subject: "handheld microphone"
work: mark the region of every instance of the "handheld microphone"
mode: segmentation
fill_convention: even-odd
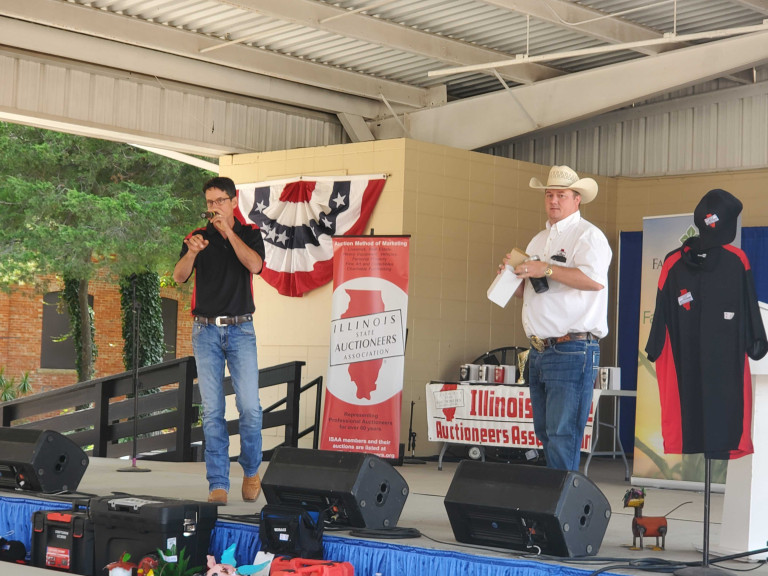
[[[200,214],[200,218],[209,220],[216,216],[217,213],[212,211],[205,211]]]

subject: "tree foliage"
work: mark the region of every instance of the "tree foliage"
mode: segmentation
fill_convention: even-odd
[[[167,272],[173,268],[182,238],[195,221],[191,200],[199,198],[201,183],[211,175],[201,170],[128,145],[9,124],[0,123],[0,153],[4,160],[0,168],[0,203],[4,208],[0,213],[0,248],[6,270],[30,279],[32,273],[59,274],[74,278],[90,278],[97,269],[106,267],[121,275],[148,270]]]
[[[161,299],[159,290],[160,283],[158,274],[153,271],[121,278],[120,285],[122,317],[122,332],[124,341],[123,360],[126,370],[134,369],[134,320],[138,321],[137,331],[138,337],[138,367],[147,366],[162,362],[164,353],[164,340]],[[147,346],[147,343],[155,343],[160,345]]]
[[[195,215],[200,205],[201,185],[211,174],[199,169],[132,146],[0,122],[0,234],[0,285],[13,285],[21,281],[36,281],[47,275],[54,275],[79,284],[81,302],[87,302],[88,281],[102,268],[116,275],[151,274],[169,275],[177,259],[182,238],[199,221]],[[93,366],[88,343],[92,338],[89,310],[79,309],[79,335],[82,366]],[[158,345],[156,338],[148,344]]]

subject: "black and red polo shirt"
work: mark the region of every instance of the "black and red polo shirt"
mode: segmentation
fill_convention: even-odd
[[[751,439],[752,387],[748,358],[760,359],[768,352],[768,343],[761,318],[750,265],[744,252],[730,244],[701,250],[699,237],[694,237],[666,256],[659,279],[655,311],[646,350],[649,360],[655,361],[661,404],[662,431],[665,453],[678,454],[702,453],[712,459],[734,459],[754,452]]]
[[[210,222],[206,227],[194,230],[187,237],[198,234],[209,241],[208,246],[197,255],[194,266],[195,274],[195,281],[192,299],[192,314],[206,317],[235,316],[253,313],[255,309],[252,284],[252,274],[239,260],[231,244]],[[233,230],[246,244],[264,258],[265,252],[261,231],[254,225],[240,223],[236,218]],[[186,244],[182,244],[180,257],[184,256],[188,250]]]

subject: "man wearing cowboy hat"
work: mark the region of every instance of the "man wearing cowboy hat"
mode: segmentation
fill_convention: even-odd
[[[599,362],[599,339],[607,335],[607,278],[612,252],[605,236],[599,229],[581,217],[579,206],[595,199],[599,188],[592,178],[581,178],[568,166],[552,166],[545,186],[536,177],[530,180],[530,188],[545,190],[546,229],[537,234],[527,246],[526,253],[541,259],[525,261],[513,270],[517,276],[526,279],[546,279],[550,289],[537,293],[530,281],[522,283],[516,295],[523,298],[523,326],[531,344],[527,362],[535,433],[542,443],[548,467],[567,470],[579,470],[582,437],[589,413]],[[505,265],[512,255],[508,253],[504,260]]]

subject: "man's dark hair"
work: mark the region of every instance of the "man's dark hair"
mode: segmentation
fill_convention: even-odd
[[[225,177],[214,177],[207,181],[203,186],[203,193],[205,194],[209,188],[217,188],[225,192],[230,198],[234,198],[237,193],[236,187],[232,179]]]

